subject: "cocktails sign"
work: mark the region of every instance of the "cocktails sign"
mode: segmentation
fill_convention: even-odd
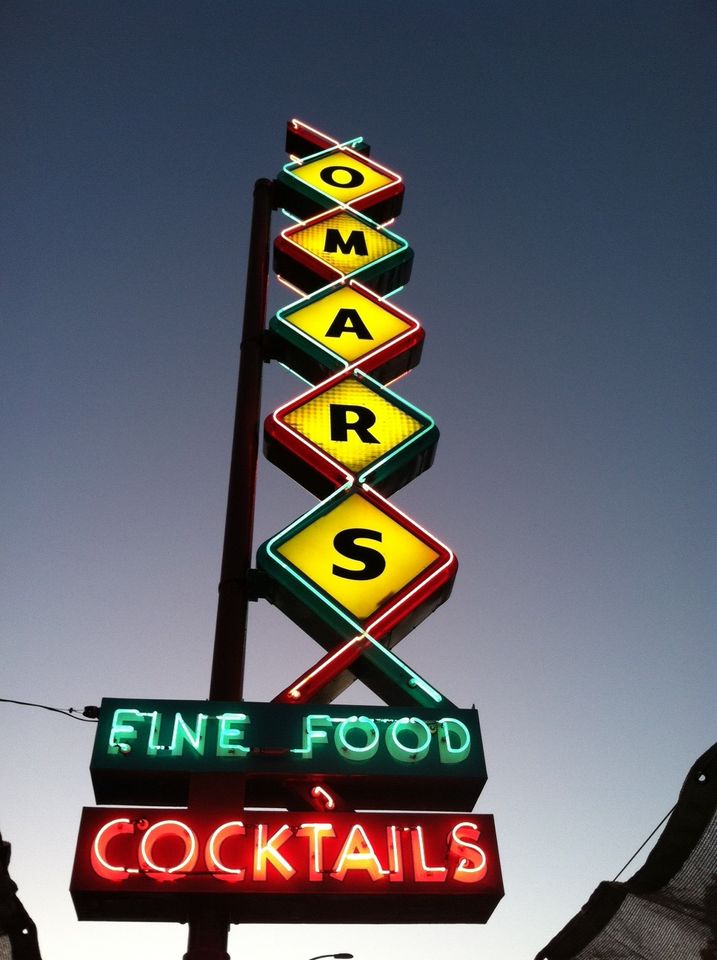
[[[176,809],[87,808],[83,813],[72,881],[73,896],[80,919],[144,920],[184,920],[197,905],[206,904],[225,913],[232,922],[474,922],[486,919],[503,893],[492,816],[432,813],[292,813],[225,809],[203,816]]]

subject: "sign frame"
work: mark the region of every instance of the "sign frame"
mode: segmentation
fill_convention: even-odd
[[[447,599],[451,592],[458,565],[457,559],[451,549],[436,539],[377,492],[364,484],[359,491],[349,485],[339,490],[261,545],[257,553],[257,566],[273,581],[269,599],[291,619],[329,651],[337,642],[361,635],[368,635],[390,649]],[[406,584],[385,604],[363,621],[352,614],[324,589],[315,583],[296,566],[278,553],[283,544],[332,511],[352,496],[360,496],[436,552],[436,560],[417,576]]]
[[[420,362],[425,333],[416,318],[379,296],[356,280],[342,281],[280,309],[270,320],[269,329],[272,336],[272,352],[274,357],[301,378],[315,385],[338,371],[359,367],[384,385],[406,374]],[[406,329],[350,362],[299,328],[293,319],[297,313],[323,302],[344,288],[354,289],[368,303],[379,307],[405,324]]]
[[[103,808],[83,809],[70,890],[79,920],[184,921],[204,908],[221,911],[230,923],[310,922],[315,923],[395,923],[399,908],[402,923],[485,923],[504,893],[493,816],[481,814],[407,813],[300,813],[248,811],[236,806],[202,812],[155,808]],[[163,855],[161,830],[184,842],[184,849]],[[241,850],[232,854],[233,838]]]
[[[410,718],[403,707],[215,701],[102,698],[90,769],[96,803],[186,806],[189,800],[192,776],[235,776],[243,779],[246,806],[286,806],[286,784],[322,785],[335,790],[352,808],[369,808],[378,792],[383,805],[397,809],[461,810],[473,808],[487,779],[478,714],[474,709],[412,707]]]
[[[301,292],[311,294],[337,281],[357,279],[370,289],[382,295],[394,293],[409,281],[414,253],[406,240],[359,213],[336,205],[334,208],[300,223],[292,225],[281,232],[274,242],[274,270],[282,278]],[[395,249],[352,270],[342,271],[300,245],[295,238],[300,233],[344,214],[365,230],[396,243]]]
[[[278,191],[278,204],[289,215],[304,221],[320,212],[342,206],[361,212],[378,224],[386,223],[396,218],[401,212],[404,194],[404,183],[400,175],[373,160],[367,155],[347,144],[338,144],[295,160],[285,165],[277,177]],[[349,200],[345,200],[305,181],[296,172],[316,162],[336,157],[338,167],[342,157],[352,160],[387,178],[389,182]]]
[[[392,494],[432,466],[439,435],[434,419],[356,367],[331,378],[286,403],[267,416],[264,425],[264,453],[267,459],[319,498],[324,498],[351,481],[368,485],[386,495]],[[321,398],[323,394],[351,380],[370,390],[373,394],[418,423],[419,429],[354,473],[340,461],[289,423],[287,418],[301,407]]]

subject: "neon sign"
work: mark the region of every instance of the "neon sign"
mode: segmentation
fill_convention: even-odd
[[[312,669],[310,693],[302,676],[279,697],[289,702],[306,702],[347,668],[388,702],[411,702],[425,706],[449,704],[445,697],[389,650],[449,596],[458,564],[452,551],[364,483],[359,492],[343,488],[260,547],[256,562],[273,580],[272,601],[331,653]]]
[[[248,805],[285,805],[284,781],[332,785],[348,802],[360,807],[370,805],[372,795],[379,790],[383,803],[405,809],[430,805],[436,810],[472,807],[487,779],[478,718],[475,709],[411,709],[410,714],[402,707],[295,705],[272,703],[103,699],[90,771],[98,803],[184,804],[188,800],[191,775],[236,773],[244,777]],[[415,775],[421,775],[421,790],[415,788]]]
[[[307,125],[295,123],[294,128],[288,130],[287,147],[289,153],[300,152],[316,156],[303,160],[295,159],[284,167],[277,179],[280,193],[280,204],[291,215],[302,219],[323,210],[350,204],[370,216],[375,222],[384,223],[400,214],[403,197],[403,182],[398,174],[368,158],[365,152],[360,152],[362,145],[360,140],[344,144],[335,141],[327,151],[329,138],[315,130],[313,137]],[[297,144],[297,140],[308,135],[303,144]]]
[[[375,292],[385,295],[403,286],[409,280],[413,256],[413,252],[404,239],[360,214],[338,209],[324,213],[284,230],[275,242],[274,267],[279,274],[302,292],[312,293],[330,284],[350,278],[356,279]]]
[[[402,187],[399,176],[367,159],[368,150],[360,139],[341,144],[298,121],[291,121],[286,145],[299,153],[279,176],[286,213],[305,217],[309,200],[319,212],[284,230],[274,243],[274,267],[280,278],[308,296],[280,312],[272,323],[281,359],[300,376],[305,371],[316,387],[275,411],[265,423],[265,455],[318,496],[327,499],[260,547],[256,564],[271,580],[270,599],[329,652],[278,696],[284,702],[305,703],[313,699],[332,700],[357,677],[386,702],[428,706],[449,705],[444,696],[393,653],[391,648],[449,596],[458,564],[452,551],[387,501],[383,495],[392,493],[431,465],[439,433],[431,418],[382,386],[382,382],[411,368],[418,360],[421,341],[419,324],[387,306],[386,300],[408,281],[413,254],[405,240],[387,230],[382,217],[392,201],[398,210]]]
[[[261,545],[257,555],[264,595],[315,638],[327,652],[268,703],[195,701],[103,700],[91,766],[96,801],[125,807],[84,809],[70,888],[79,919],[187,921],[208,908],[225,922],[485,922],[504,893],[492,816],[447,811],[471,810],[487,780],[477,711],[459,709],[391,649],[450,595],[458,564],[454,552],[385,498],[432,464],[438,433],[432,419],[386,386],[419,363],[424,336],[419,322],[387,301],[409,280],[413,254],[405,240],[387,229],[402,207],[402,178],[369,158],[362,138],[340,143],[297,121],[290,122],[286,140],[291,159],[276,180],[274,197],[295,222],[274,241],[274,266],[281,280],[303,296],[279,311],[270,324],[271,355],[312,386],[274,412],[265,423],[265,451],[269,459],[324,501]],[[357,677],[390,706],[337,706],[331,701]]]
[[[160,912],[162,919],[180,919],[194,897],[217,896],[233,922],[292,921],[296,911],[310,904],[312,922],[385,922],[395,920],[399,895],[402,920],[421,922],[465,922],[487,919],[503,893],[492,817],[472,814],[343,813],[325,812],[321,814],[228,810],[200,816],[190,811],[113,808],[83,810],[71,889],[79,919],[145,919]]]
[[[274,337],[274,348],[278,359],[310,383],[319,383],[331,374],[359,363],[362,371],[369,373],[381,383],[388,383],[412,369],[420,360],[424,334],[417,320],[394,305],[380,298],[357,281],[330,288],[281,309],[270,321],[270,329]]]
[[[340,374],[280,408],[266,419],[264,453],[274,463],[318,496],[326,496],[336,489],[352,482],[365,483],[385,493],[393,492],[431,465],[438,437],[438,431],[432,419],[365,374],[355,370],[346,374]]]

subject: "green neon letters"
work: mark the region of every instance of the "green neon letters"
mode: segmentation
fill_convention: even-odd
[[[300,747],[291,747],[290,752],[303,759],[311,759],[330,747],[349,761],[360,762],[372,759],[382,747],[396,762],[407,763],[422,761],[432,749],[441,764],[458,764],[468,757],[471,749],[471,734],[465,723],[452,716],[428,722],[416,716],[395,718],[385,717],[372,718],[364,715],[337,716],[326,713],[308,713],[303,717]],[[214,727],[213,750],[217,757],[243,757],[251,752],[251,746],[244,742],[251,722],[250,716],[243,712],[225,712],[214,714],[192,711],[187,718],[183,712],[142,711],[135,708],[121,707],[113,712],[106,749],[108,755],[126,755],[138,751],[151,758],[163,754],[177,758],[187,754],[202,757],[206,753],[209,726]]]
[[[449,706],[350,706],[237,701],[112,699],[102,701],[91,765],[92,777],[97,803],[181,805],[187,802],[190,781],[194,775],[239,774],[244,778],[248,806],[281,806],[287,778],[311,786],[322,783],[362,810],[377,790],[388,807],[415,809],[430,804],[432,809],[470,808],[480,794],[486,775],[477,711]],[[414,776],[421,775],[421,792],[415,792]]]
[[[212,716],[204,713],[195,713],[189,723],[181,712],[176,711],[171,722],[171,738],[168,743],[160,742],[161,734],[167,729],[167,723],[159,711],[144,712],[131,708],[119,708],[114,712],[107,745],[107,752],[112,755],[132,753],[140,734],[146,729],[146,756],[155,756],[165,751],[172,756],[182,756],[187,745],[198,757],[205,754],[208,721],[216,722],[216,756],[235,756],[249,754],[249,748],[241,743],[245,735],[244,726],[251,722],[246,714],[228,712]]]
[[[385,718],[374,719],[364,716],[333,717],[325,714],[307,714],[303,719],[302,746],[290,752],[309,759],[322,754],[322,748],[330,747],[330,738],[337,753],[352,761],[360,762],[373,758],[382,744],[393,759],[402,763],[413,763],[423,760],[433,748],[441,764],[461,763],[469,756],[471,749],[471,734],[466,724],[456,718],[446,717],[428,723],[419,717]]]

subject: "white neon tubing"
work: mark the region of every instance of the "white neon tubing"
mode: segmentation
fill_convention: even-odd
[[[224,873],[237,876],[239,880],[244,879],[245,873],[245,868],[233,868],[227,867],[221,859],[219,852],[224,841],[229,837],[219,836],[227,832],[231,836],[241,836],[246,834],[244,825],[242,821],[236,820],[221,824],[212,834],[207,844],[207,851],[213,865],[217,867],[221,873]],[[229,832],[231,827],[233,832]]]
[[[140,849],[142,859],[152,873],[162,873],[171,874],[183,872],[185,867],[191,863],[196,857],[197,849],[197,838],[189,826],[177,820],[163,820],[154,824],[147,830],[142,839]],[[148,841],[153,832],[164,826],[175,826],[181,829],[189,839],[189,851],[178,865],[168,868],[156,865],[147,853]],[[185,849],[188,847],[185,839]]]
[[[130,818],[117,818],[107,823],[98,831],[93,842],[93,852],[96,859],[101,866],[106,870],[113,873],[138,874],[139,868],[120,867],[110,864],[100,852],[100,845],[106,832],[112,828],[121,824],[126,825],[130,828],[128,829],[117,830],[118,834],[135,832]]]

